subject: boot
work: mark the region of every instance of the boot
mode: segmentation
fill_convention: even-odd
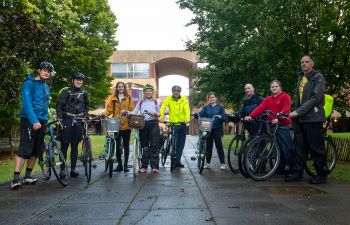
[[[126,161],[124,164],[124,172],[129,172],[128,165]]]
[[[116,172],[119,172],[123,170],[123,165],[122,167],[121,163],[118,163],[117,167],[112,171]]]

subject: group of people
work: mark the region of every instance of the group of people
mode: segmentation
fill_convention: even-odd
[[[326,178],[329,172],[326,166],[326,156],[322,130],[322,126],[325,119],[325,113],[323,108],[325,92],[325,80],[322,74],[313,69],[314,63],[311,56],[306,55],[301,58],[301,66],[302,72],[299,77],[296,95],[295,110],[291,112],[291,97],[282,90],[281,82],[274,80],[270,83],[271,96],[264,98],[255,91],[252,84],[246,84],[244,88],[246,95],[241,112],[245,116],[245,120],[249,120],[260,115],[266,110],[270,110],[276,113],[288,113],[290,118],[280,119],[278,132],[288,146],[281,146],[283,161],[280,168],[288,173],[284,180],[288,182],[299,181],[303,179],[303,173],[306,163],[305,153],[310,152],[318,175],[312,179],[310,183],[317,184],[326,183]],[[105,115],[118,118],[127,113],[144,115],[145,125],[140,131],[141,146],[143,150],[141,173],[147,172],[149,164],[152,173],[158,173],[159,168],[160,132],[159,121],[164,121],[165,109],[169,109],[169,116],[168,121],[175,124],[174,130],[176,139],[176,162],[170,165],[174,168],[184,168],[181,160],[186,138],[186,128],[190,121],[190,109],[189,104],[185,96],[181,95],[181,87],[177,85],[172,87],[172,95],[166,98],[161,107],[155,96],[153,85],[145,85],[143,89],[144,98],[137,103],[135,107],[133,98],[129,95],[125,83],[118,82],[113,96],[106,106]],[[21,186],[20,175],[25,159],[28,159],[23,184],[35,184],[38,180],[32,177],[31,173],[37,157],[41,154],[46,122],[48,118],[48,110],[50,90],[46,83],[54,69],[53,65],[47,61],[43,61],[35,72],[37,76],[29,75],[22,87],[22,102],[20,130],[20,143],[17,155],[15,158],[14,177],[11,183],[11,189],[17,189]],[[74,117],[81,117],[88,116],[89,102],[88,93],[82,88],[85,77],[81,72],[73,73],[71,87],[65,88],[61,91],[56,107],[57,116],[62,122],[62,127],[59,132],[61,147],[64,157],[67,157],[67,149],[71,144],[71,164],[70,177],[77,177],[76,165],[78,153],[78,145],[82,138],[83,126],[81,122],[73,122]],[[212,130],[207,140],[207,152],[205,168],[210,168],[213,144],[215,142],[222,170],[225,170],[225,159],[222,141],[223,131],[223,123],[228,120],[223,105],[218,103],[218,97],[213,91],[207,94],[206,104],[199,113],[199,117],[213,118]],[[118,172],[123,171],[128,173],[129,145],[131,131],[126,117],[121,124],[119,134],[115,136],[117,143],[116,159],[118,163],[114,171]],[[251,137],[257,134],[256,124],[247,122],[246,127]],[[289,129],[294,122],[294,137],[295,151]],[[123,163],[120,150],[121,138],[123,142],[124,156]],[[274,115],[269,115],[269,120],[276,125],[277,121]],[[62,169],[60,176],[67,176]]]
[[[319,72],[314,70],[314,61],[310,55],[304,55],[301,60],[301,70],[297,84],[296,95],[295,110],[291,112],[291,97],[286,93],[282,92],[282,87],[279,81],[273,80],[270,84],[271,95],[264,99],[255,92],[253,87],[250,83],[245,86],[246,96],[241,113],[245,116],[245,120],[250,120],[260,115],[268,109],[275,113],[284,113],[289,115],[289,117],[278,121],[275,115],[269,115],[268,119],[273,124],[280,123],[277,132],[284,141],[279,141],[281,152],[282,150],[282,161],[278,168],[287,173],[285,177],[285,182],[293,182],[303,180],[303,173],[306,163],[306,156],[309,152],[313,160],[317,175],[309,181],[313,184],[325,184],[329,173],[326,163],[326,154],[323,136],[323,123],[326,118],[324,107],[325,101],[325,80],[323,75]],[[246,127],[250,135],[254,135],[257,130],[254,123],[247,123]],[[294,130],[294,151],[293,148],[293,141],[289,129],[293,123]]]

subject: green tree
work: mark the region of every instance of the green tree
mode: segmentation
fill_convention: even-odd
[[[316,63],[315,68],[321,70],[330,86],[332,94],[337,94],[336,107],[343,111],[347,97],[345,92],[349,85],[349,53],[350,47],[349,21],[350,3],[344,0],[330,1],[320,1],[316,0],[304,1],[290,1],[267,0],[263,1],[223,0],[178,0],[180,8],[191,10],[196,16],[188,23],[198,25],[196,40],[187,42],[187,50],[197,51],[203,61],[208,62],[210,66],[192,71],[192,75],[198,82],[197,88],[201,90],[214,90],[224,97],[226,101],[233,104],[237,110],[241,103],[244,83],[253,83],[262,94],[267,95],[269,82],[274,79],[279,79],[282,83],[284,90],[294,96],[297,79],[297,72],[300,68],[300,58],[305,54],[312,54]]]

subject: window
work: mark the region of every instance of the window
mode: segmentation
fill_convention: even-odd
[[[150,76],[150,64],[148,63],[125,63],[123,64],[112,64],[112,76],[118,78],[131,78],[129,79],[136,78],[149,78]]]

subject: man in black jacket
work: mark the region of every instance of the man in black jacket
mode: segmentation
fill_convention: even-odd
[[[73,122],[74,117],[83,117],[88,116],[89,104],[89,100],[87,92],[82,88],[85,76],[79,72],[75,72],[72,77],[72,86],[68,88],[63,89],[59,96],[56,108],[58,118],[62,120],[63,128],[60,132],[61,136],[61,150],[66,160],[67,156],[67,152],[69,144],[71,145],[71,171],[70,173],[71,177],[76,177],[80,174],[75,170],[78,154],[78,145],[82,138],[83,130],[83,125],[81,121]],[[61,177],[65,177],[66,175],[63,169],[60,174]]]
[[[314,62],[311,56],[306,55],[301,58],[301,66],[302,72],[299,77],[296,92],[295,112],[290,113],[290,117],[294,118],[294,126],[295,158],[295,162],[292,168],[292,173],[286,176],[285,181],[289,182],[298,181],[303,179],[303,172],[306,162],[306,153],[310,152],[317,174],[310,182],[313,184],[322,184],[326,183],[326,178],[329,173],[329,171],[326,165],[326,157],[324,140],[322,130],[323,132],[323,123],[325,120],[324,104],[325,84],[325,80],[323,75],[313,69]]]
[[[257,93],[254,88],[252,84],[247,83],[244,87],[244,88],[246,95],[244,99],[242,108],[240,113],[243,117],[248,116],[254,111],[254,109],[260,105],[264,99],[264,98]],[[244,125],[249,134],[249,136],[253,136],[257,134],[258,128],[257,130],[257,125],[255,121],[246,121]]]

